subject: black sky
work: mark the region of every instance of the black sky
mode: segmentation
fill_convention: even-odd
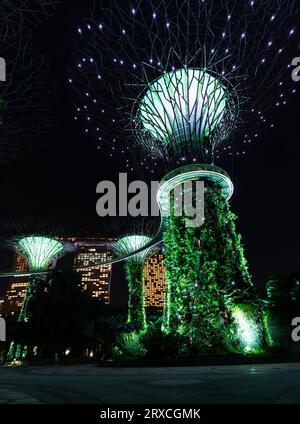
[[[47,214],[59,217],[62,225],[75,221],[88,228],[91,222],[97,222],[95,207],[97,197],[95,191],[97,182],[104,179],[116,179],[118,172],[124,170],[117,162],[109,161],[98,153],[90,139],[86,138],[72,118],[72,110],[66,85],[70,60],[70,47],[76,27],[81,18],[88,16],[89,1],[83,0],[79,2],[64,1],[58,8],[57,13],[35,32],[35,36],[51,63],[51,70],[58,83],[59,100],[56,108],[61,113],[56,140],[45,150],[38,153],[31,159],[0,167],[1,195],[0,216],[6,216],[24,209],[47,216]],[[226,169],[229,173],[236,188],[232,200],[232,209],[238,216],[238,228],[242,235],[248,261],[256,284],[261,286],[269,275],[299,270],[299,154],[300,150],[299,117],[299,105],[300,99],[298,94],[277,119],[276,128],[267,132],[247,150],[247,155],[226,164]],[[120,288],[120,294],[124,289],[124,283],[114,280],[120,278],[119,270],[112,282]],[[5,267],[6,256],[2,255],[0,260]],[[4,283],[0,281],[0,294],[4,287]],[[300,93],[300,82],[294,85]]]

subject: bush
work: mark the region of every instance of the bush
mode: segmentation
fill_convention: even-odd
[[[166,334],[162,332],[162,319],[160,318],[155,321],[148,323],[147,331],[143,337],[143,343],[147,351],[147,356],[151,358],[166,358],[171,357],[178,356],[182,342],[182,338],[177,335],[171,334]]]
[[[265,330],[267,337],[268,346],[274,350],[278,351],[284,351],[288,350],[291,344],[291,329],[290,320],[286,319],[287,314],[283,314],[278,310],[273,308],[269,308],[263,311],[263,321]]]
[[[124,333],[120,334],[117,338],[116,345],[113,350],[113,354],[118,357],[122,356],[123,357],[143,357],[146,355],[147,351],[143,345],[141,341],[141,337],[140,333],[136,332],[129,333]]]

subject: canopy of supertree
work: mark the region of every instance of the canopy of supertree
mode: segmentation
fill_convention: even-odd
[[[1,57],[5,58],[6,71],[5,80],[0,85],[0,93],[1,105],[0,114],[1,118],[0,145],[0,163],[6,163],[20,158],[24,159],[37,149],[43,147],[54,140],[56,134],[57,114],[57,106],[55,106],[55,87],[54,80],[49,71],[49,64],[43,55],[32,46],[32,32],[24,29],[20,23],[14,25],[10,20],[8,27],[4,29],[0,23],[1,43]]]
[[[120,254],[127,254],[135,251],[147,245],[151,240],[151,238],[147,236],[141,235],[131,235],[129,236],[125,236],[116,241],[114,245],[116,250]],[[146,249],[128,259],[136,261],[139,260],[143,260],[147,255],[149,253],[149,249]]]
[[[2,28],[5,24],[7,28],[8,27],[14,27],[14,29],[18,25],[24,26],[28,28],[34,25],[39,23],[47,16],[51,14],[55,10],[55,6],[59,3],[59,0],[1,0],[0,9],[1,22]]]
[[[31,270],[34,271],[38,271],[45,270],[51,262],[53,260],[58,257],[63,253],[64,249],[63,244],[56,240],[50,238],[37,236],[27,237],[21,238],[18,242],[16,247],[19,253],[23,255],[27,260]]]
[[[295,0],[241,0],[234,2],[227,0],[180,0],[155,2],[146,0],[135,2],[130,1],[106,0],[95,2],[91,17],[81,22],[78,27],[73,51],[74,59],[68,80],[74,102],[74,119],[81,122],[84,133],[91,137],[99,150],[107,151],[110,156],[123,156],[125,164],[129,167],[128,150],[141,160],[143,166],[148,157],[153,168],[167,163],[169,168],[181,163],[202,162],[210,163],[227,152],[229,156],[244,154],[249,143],[258,138],[265,129],[274,127],[276,122],[276,112],[283,108],[296,91],[291,75],[291,63],[299,48],[296,24],[299,18],[300,4]]]
[[[226,91],[218,81],[208,73],[200,69],[183,68],[179,70],[168,72],[149,85],[149,86],[144,96],[138,100],[139,105],[136,119],[140,120],[145,130],[156,140],[163,143],[167,146],[172,146],[172,152],[184,154],[189,142],[194,144],[193,151],[201,150],[201,145],[214,129],[218,125],[222,122],[226,105]]]

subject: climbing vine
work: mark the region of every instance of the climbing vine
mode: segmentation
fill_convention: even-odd
[[[129,299],[128,306],[128,322],[136,325],[138,330],[144,331],[146,327],[146,318],[144,302],[144,262],[140,260],[134,258],[127,261],[125,265],[126,277],[128,284]]]
[[[236,217],[230,210],[229,204],[221,195],[220,188],[212,182],[207,182],[205,186],[205,222],[200,228],[186,227],[184,216],[174,216],[174,208],[172,207],[164,237],[165,255],[166,289],[163,322],[163,330],[167,333],[176,333],[186,336],[187,342],[192,350],[196,347],[203,352],[221,345],[224,337],[224,325],[233,321],[232,311],[235,304],[243,302],[255,302],[257,298],[248,269],[240,236],[237,232],[235,224]]]

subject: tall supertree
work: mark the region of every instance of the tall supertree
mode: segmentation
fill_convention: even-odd
[[[179,164],[204,161],[210,164],[221,155],[242,155],[248,145],[259,137],[263,127],[275,127],[277,112],[287,104],[289,96],[297,93],[291,77],[291,60],[298,50],[296,25],[299,17],[299,6],[296,0],[241,1],[233,3],[227,0],[184,0],[168,2],[164,0],[159,3],[143,0],[137,3],[126,1],[104,0],[95,2],[91,17],[78,25],[75,44],[73,50],[74,61],[68,80],[74,103],[74,119],[82,122],[84,132],[94,140],[100,151],[108,150],[114,156],[117,150],[127,163],[126,149],[133,151],[143,150],[141,161],[148,157],[157,159],[152,161],[152,169],[164,166],[170,170]]]
[[[67,251],[73,248],[71,244],[63,241],[65,228],[61,225],[57,224],[55,219],[47,218],[41,218],[32,213],[22,213],[6,218],[4,215],[1,220],[0,230],[1,236],[1,244],[24,257],[27,263],[28,271],[21,273],[7,273],[6,275],[17,276],[28,276],[28,282],[25,295],[21,309],[18,316],[18,321],[21,328],[26,328],[27,324],[31,317],[30,308],[31,302],[43,285],[44,280],[51,263],[60,257]],[[8,359],[25,359],[29,353],[27,346],[18,342],[12,342],[8,354]]]
[[[296,23],[299,16],[299,7],[295,0],[238,1],[216,0],[198,0],[121,2],[113,0],[95,3],[91,18],[79,24],[74,54],[75,61],[68,80],[74,99],[74,119],[82,122],[85,133],[95,140],[98,150],[107,151],[111,157],[116,153],[123,155],[127,168],[131,168],[128,151],[134,154],[136,162],[153,173],[165,173],[158,196],[162,212],[166,258],[167,293],[165,305],[164,330],[188,334],[199,316],[199,290],[205,286],[214,287],[220,296],[219,308],[220,324],[223,316],[233,319],[243,335],[248,312],[246,307],[239,306],[246,302],[255,302],[256,296],[249,274],[240,238],[235,227],[235,219],[228,202],[233,192],[233,185],[227,173],[214,164],[223,152],[231,156],[245,154],[246,146],[259,137],[263,127],[274,128],[276,112],[285,106],[289,97],[296,92],[291,76],[291,60],[297,48]],[[172,213],[166,218],[165,203],[173,190],[184,182],[199,179],[205,182],[205,222],[201,228],[186,228],[184,220]],[[248,351],[261,345],[260,324],[256,324],[255,331],[248,331],[251,337],[240,337],[242,348]]]
[[[143,333],[146,329],[146,322],[144,284],[144,267],[146,259],[154,252],[155,248],[152,241],[153,237],[159,226],[159,220],[156,218],[148,218],[138,217],[134,218],[126,217],[122,218],[111,217],[104,220],[103,226],[106,228],[106,232],[116,239],[108,244],[114,250],[113,261],[125,260],[125,272],[128,290],[128,316],[127,320],[133,329]]]
[[[135,325],[137,330],[142,331],[146,330],[146,320],[144,292],[144,269],[145,261],[151,249],[144,249],[143,251],[127,259],[125,265],[126,277],[128,285],[129,300],[128,303],[128,323]],[[147,236],[139,234],[135,234],[133,235],[129,235],[122,237],[114,243],[116,251],[120,254],[127,254],[135,251],[146,245],[150,242],[151,238]]]
[[[37,292],[41,282],[41,273],[47,269],[52,261],[62,255],[64,251],[64,247],[61,242],[49,237],[35,235],[24,237],[15,239],[14,243],[16,252],[22,255],[27,261],[30,271],[38,273],[30,276],[29,282],[26,288],[26,293],[18,318],[18,323],[27,322],[30,317],[29,311],[30,309],[30,304]],[[27,346],[26,346],[12,342],[10,348],[7,358],[23,360],[28,356]]]
[[[71,243],[64,242],[65,229],[62,225],[58,225],[53,218],[41,218],[31,212],[30,214],[26,213],[15,215],[8,218],[2,217],[0,226],[1,236],[1,244],[21,255],[25,258],[28,266],[28,271],[24,272],[19,275],[29,275],[29,280],[23,305],[19,315],[19,321],[28,321],[28,304],[37,289],[39,284],[46,274],[50,264],[56,259],[63,255],[66,250],[72,249]],[[8,273],[5,275],[18,275],[14,273]]]
[[[16,251],[26,259],[29,266],[30,271],[34,271],[39,272],[47,270],[48,267],[52,261],[62,255],[64,251],[64,247],[61,242],[49,237],[39,236],[34,235],[21,238],[15,243]],[[30,280],[30,282],[27,288],[25,297],[19,317],[19,321],[26,321],[28,318],[28,304],[31,298],[33,297],[40,279],[33,276]]]

